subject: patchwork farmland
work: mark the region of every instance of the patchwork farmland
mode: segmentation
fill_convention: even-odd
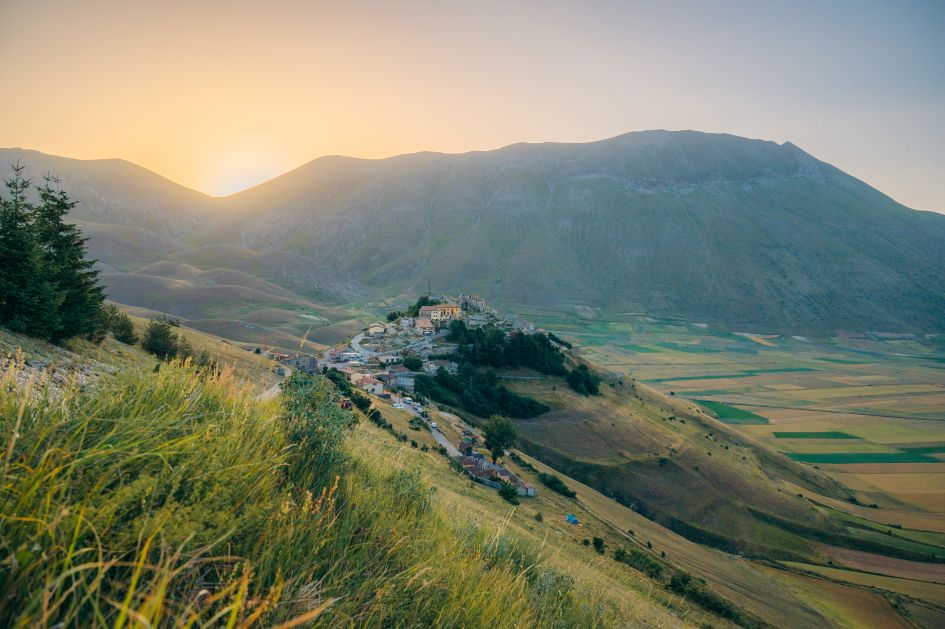
[[[827,342],[804,338],[725,331],[701,324],[635,315],[619,315],[565,319],[546,313],[529,313],[537,323],[574,342],[586,357],[617,374],[636,379],[670,396],[700,405],[707,414],[791,459],[827,473],[855,492],[851,502],[837,500],[785,483],[783,487],[850,519],[850,532],[866,542],[880,538],[920,557],[945,557],[945,344],[942,339],[890,338],[885,335],[840,336]],[[919,592],[941,605],[945,566],[918,562],[915,575],[904,575],[902,565],[890,563],[886,557],[831,553],[835,569],[796,567],[801,572],[906,594]]]

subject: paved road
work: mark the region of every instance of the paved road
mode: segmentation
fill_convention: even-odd
[[[366,359],[368,359],[379,354],[375,352],[362,348],[360,344],[364,337],[364,331],[355,336],[352,340],[350,344],[353,350],[361,354]]]
[[[431,428],[431,434],[437,443],[445,448],[450,457],[458,457],[462,455],[457,448],[451,444],[443,434],[437,429]]]
[[[436,339],[445,337],[448,333],[442,330],[431,336],[421,337],[421,338],[408,344],[402,348],[395,350],[391,350],[388,354],[396,355],[401,354],[406,351],[416,351],[427,344],[432,345]],[[376,356],[382,355],[382,352],[377,352],[365,349],[360,345],[364,339],[365,333],[361,332],[351,339],[350,343],[352,350],[362,354],[366,360]]]

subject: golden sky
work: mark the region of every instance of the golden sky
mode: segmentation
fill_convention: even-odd
[[[657,128],[715,131],[794,143],[915,208],[945,210],[945,10],[936,2],[889,4],[864,2],[809,3],[701,2],[412,1],[408,2],[219,1],[0,0],[0,49],[5,66],[0,112],[0,146],[19,146],[77,158],[121,157],[212,195],[243,189],[324,154],[378,157],[421,150],[460,151],[494,148],[519,141],[590,141],[634,130]]]

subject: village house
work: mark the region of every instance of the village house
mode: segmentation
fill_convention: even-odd
[[[400,317],[399,322],[398,320],[399,325],[405,328],[409,328],[414,326],[414,319],[409,317]]]
[[[375,323],[370,326],[367,330],[367,335],[373,337],[383,336],[386,330],[384,326],[379,323]]]
[[[501,465],[490,461],[480,453],[472,452],[471,454],[458,457],[459,463],[469,475],[486,485],[497,489],[501,487],[502,482],[508,482],[514,486],[518,495],[523,496],[533,496],[537,494],[535,487],[522,479]]]
[[[394,364],[387,367],[387,374],[391,376],[395,376],[401,374],[409,374],[411,371],[401,364]]]
[[[346,369],[344,371],[348,377],[351,383],[357,385],[365,378],[370,376],[367,374],[362,372]]]
[[[309,373],[314,373],[318,367],[318,362],[316,357],[304,354],[298,354],[281,361],[284,365]]]
[[[447,303],[449,304],[439,304],[431,306],[422,306],[419,310],[419,319],[426,319],[435,324],[461,318],[461,307],[457,304]]]
[[[413,373],[401,364],[388,366],[386,376],[387,383],[391,387],[399,387],[407,390],[412,391],[414,387],[415,378]]]
[[[324,354],[324,358],[328,361],[333,362],[337,361],[339,356],[343,353],[349,350],[349,346],[346,344],[338,344],[326,350]]]
[[[384,391],[384,384],[372,376],[364,376],[357,384],[358,387],[373,395],[381,395]]]
[[[377,359],[380,364],[385,366],[397,363],[402,359],[398,356],[390,355],[382,355],[377,357]]]
[[[435,331],[435,326],[433,322],[429,319],[423,318],[418,318],[416,321],[416,329],[423,334],[431,334]]]
[[[393,376],[393,382],[389,378],[389,383],[396,387],[398,387],[411,392],[414,390],[415,380],[413,374],[409,372],[405,374],[397,374]]]

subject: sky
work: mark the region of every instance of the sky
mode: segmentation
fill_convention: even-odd
[[[372,158],[426,150],[454,152],[495,148],[520,141],[592,141],[639,129],[688,129],[791,142],[916,209],[945,211],[945,1],[681,1],[640,2],[503,0],[349,1],[0,0],[0,50],[5,66],[0,111],[0,146],[28,148],[76,158],[122,157],[190,187],[215,195],[231,194],[328,153]]]

